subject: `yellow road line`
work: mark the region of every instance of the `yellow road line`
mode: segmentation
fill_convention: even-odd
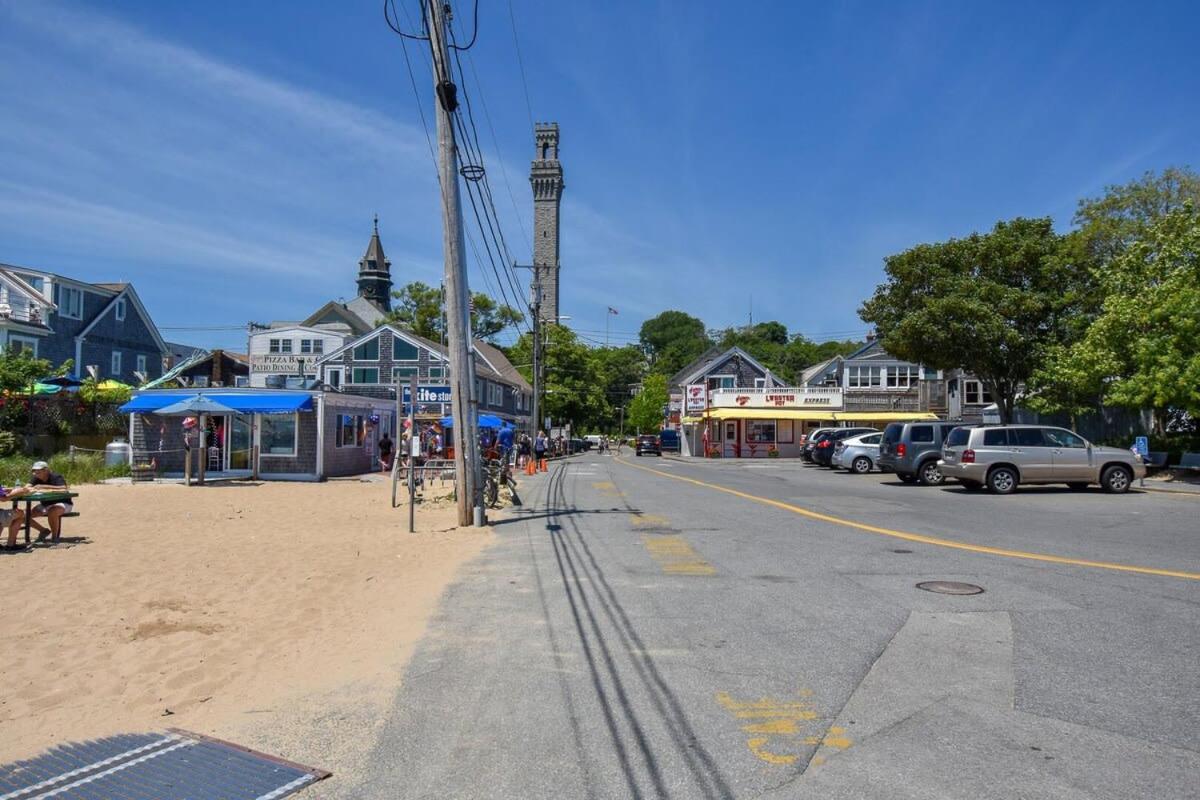
[[[739,491],[731,488],[631,463],[622,458],[616,459],[627,466],[679,481],[722,492],[751,501],[788,511],[812,519],[894,538],[941,547],[1012,558],[1116,571],[1195,580],[1200,580],[1200,573],[1073,558],[979,545],[931,536],[907,532],[866,524],[813,511],[784,502]]]

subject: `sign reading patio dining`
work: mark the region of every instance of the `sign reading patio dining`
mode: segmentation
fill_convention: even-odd
[[[250,367],[252,371],[279,374],[298,374],[301,356],[284,354],[252,354],[250,358]],[[312,363],[316,360],[311,357],[305,358],[306,364]]]

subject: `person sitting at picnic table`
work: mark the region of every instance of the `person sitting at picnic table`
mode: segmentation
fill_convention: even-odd
[[[70,499],[49,504],[39,503],[31,507],[31,524],[38,532],[37,541],[41,542],[49,537],[58,538],[61,530],[61,518],[73,509]],[[33,463],[30,483],[23,487],[19,487],[6,493],[6,499],[13,499],[35,492],[66,492],[70,489],[63,475],[50,470],[49,465],[43,461]],[[18,508],[12,512],[7,545],[8,549],[16,549],[18,533],[25,520],[25,511]],[[49,530],[33,520],[45,516],[49,522]]]

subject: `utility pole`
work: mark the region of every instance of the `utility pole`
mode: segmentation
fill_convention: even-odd
[[[472,345],[468,310],[468,288],[465,266],[465,245],[458,177],[459,170],[452,115],[458,106],[456,86],[452,83],[446,38],[448,5],[442,0],[426,0],[427,23],[432,46],[436,100],[436,118],[439,154],[438,163],[442,202],[448,352],[451,370],[455,470],[457,478],[456,494],[459,526],[483,523],[477,478],[479,463],[477,420],[474,415],[474,372],[471,355]]]
[[[542,372],[543,364],[542,341],[541,310],[542,289],[540,279],[541,271],[536,265],[521,265],[513,263],[514,269],[530,269],[532,277],[531,282],[531,300],[529,309],[532,322],[533,354],[532,372],[533,376],[533,388],[531,408],[532,425],[530,433],[531,437],[536,438],[538,431],[542,429],[542,423],[539,415],[541,411],[541,396],[543,381]]]

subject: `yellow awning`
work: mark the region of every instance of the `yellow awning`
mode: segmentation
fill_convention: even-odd
[[[685,424],[697,424],[703,422],[703,417],[695,416],[684,416],[681,421]]]
[[[831,416],[838,421],[861,421],[865,422],[874,421],[914,421],[937,420],[938,416],[934,413],[922,412],[836,412]]]
[[[837,416],[835,412],[824,410],[792,409],[785,408],[771,409],[727,408],[717,408],[710,411],[708,416],[713,419],[721,420],[728,419],[752,419],[756,420],[771,419],[809,421],[833,420]]]

